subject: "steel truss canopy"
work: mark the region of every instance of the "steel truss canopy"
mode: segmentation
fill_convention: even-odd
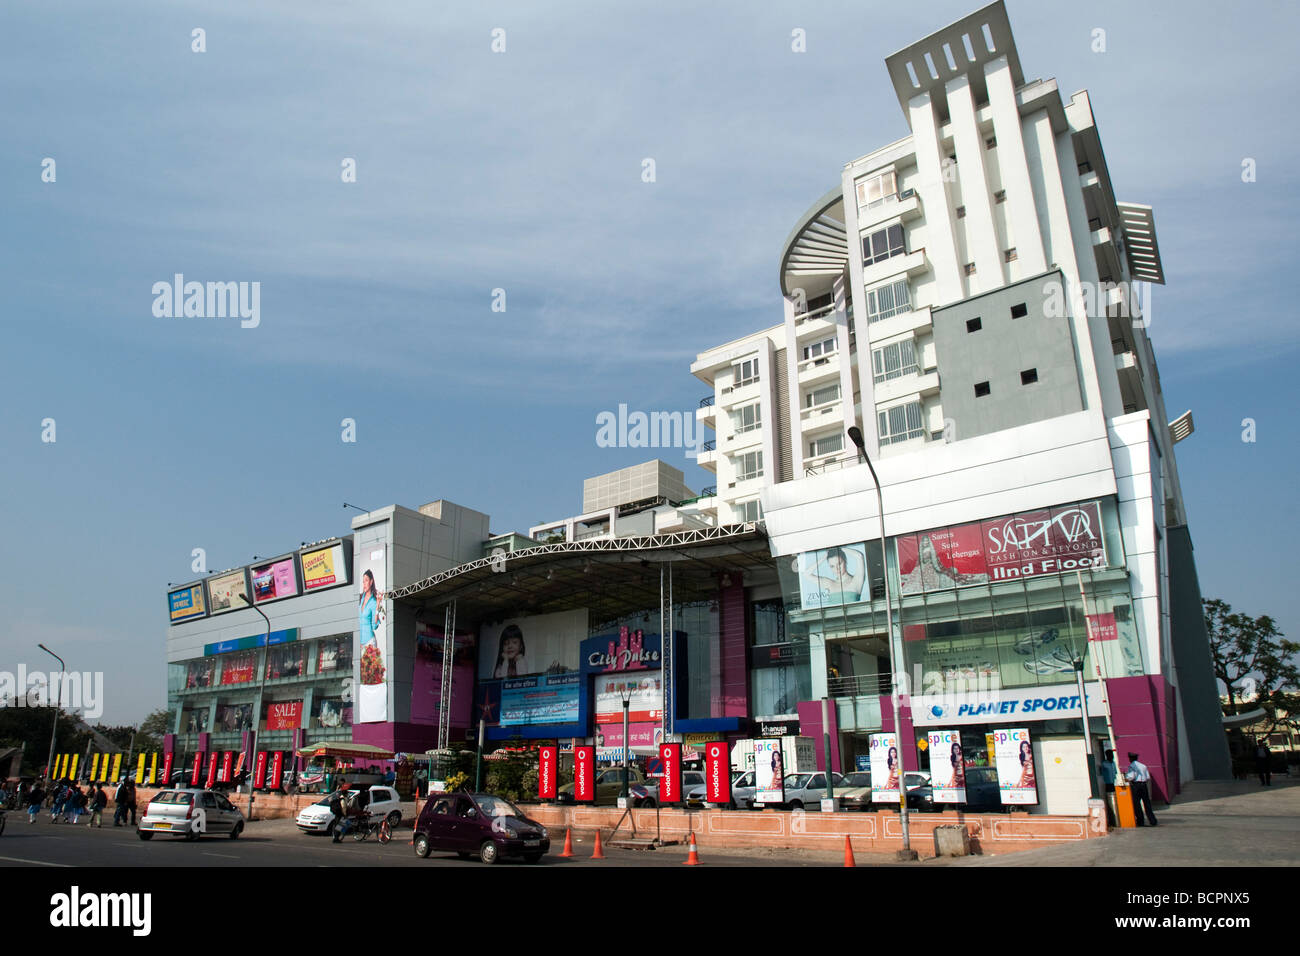
[[[581,605],[588,607],[593,625],[619,617],[631,609],[659,607],[661,598],[660,566],[672,562],[674,599],[677,604],[716,599],[719,583],[728,575],[749,584],[764,580],[777,581],[775,563],[770,554],[767,535],[760,524],[746,523],[669,533],[547,544],[519,551],[497,553],[438,573],[425,579],[390,591],[388,597],[421,603],[428,609],[455,601],[457,619],[472,627],[479,620],[549,613]],[[429,622],[443,623],[441,614]]]
[[[1134,203],[1118,202],[1117,206],[1120,216],[1126,254],[1130,273],[1135,279],[1163,285],[1165,281],[1155,229],[1152,207]]]

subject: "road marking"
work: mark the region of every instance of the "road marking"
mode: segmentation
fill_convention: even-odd
[[[208,852],[204,852],[202,855],[233,859],[240,859],[240,857],[231,855],[221,854]]]
[[[14,862],[45,866],[65,868],[69,868],[73,865],[57,863],[46,861],[33,860],[4,856],[0,856],[0,860],[5,860]]]

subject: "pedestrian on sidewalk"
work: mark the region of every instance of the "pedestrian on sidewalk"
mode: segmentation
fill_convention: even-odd
[[[28,805],[27,810],[29,817],[29,824],[34,823],[42,807],[46,795],[45,792],[38,783],[32,789],[28,797]]]
[[[1105,802],[1108,822],[1108,827],[1116,827],[1115,804],[1115,787],[1117,779],[1117,767],[1114,761],[1114,751],[1107,749],[1104,753],[1104,758],[1100,766],[1100,778],[1104,789],[1103,798]]]
[[[1132,786],[1132,793],[1136,822],[1139,827],[1143,826],[1143,811],[1152,827],[1159,825],[1153,812],[1149,789],[1151,777],[1148,768],[1138,760],[1138,753],[1130,752],[1128,756],[1130,763],[1125,776]]]
[[[1255,752],[1255,766],[1262,786],[1271,786],[1271,752],[1265,741],[1260,739]]]
[[[102,784],[97,784],[90,800],[90,815],[87,826],[102,828],[103,811],[107,804],[108,800],[107,794],[103,788]]]
[[[57,823],[60,817],[64,814],[67,800],[71,797],[71,788],[66,783],[61,781],[55,785],[53,792],[53,799],[51,810],[50,823]]]

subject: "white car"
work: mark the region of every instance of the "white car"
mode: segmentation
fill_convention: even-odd
[[[375,820],[387,819],[391,828],[396,828],[401,820],[400,798],[393,788],[382,786],[373,786],[366,789],[358,789],[356,798],[362,808],[367,809]],[[334,817],[329,805],[335,794],[331,793],[301,811],[296,820],[297,827],[303,832],[333,834]]]
[[[733,769],[732,773],[730,809],[753,809],[753,801],[755,792],[754,779],[754,771],[740,772]],[[687,792],[687,803],[691,806],[704,806],[707,789],[703,784],[695,787]]]
[[[244,829],[244,815],[220,792],[194,789],[161,790],[147,805],[137,827],[139,839],[148,841],[157,833],[183,836],[188,840],[196,840],[204,834],[225,835],[232,839],[237,839]]]

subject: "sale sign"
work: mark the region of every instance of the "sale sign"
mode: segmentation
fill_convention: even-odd
[[[574,793],[576,802],[587,802],[594,801],[596,796],[594,783],[595,773],[595,747],[588,745],[579,745],[574,748],[575,772],[575,784]]]
[[[660,745],[659,752],[662,768],[662,776],[660,784],[660,798],[662,803],[677,803],[682,801],[681,784],[681,757],[682,745],[678,743],[666,743]]]
[[[254,767],[254,775],[253,786],[256,788],[262,788],[265,782],[267,766],[267,755],[265,751],[259,751],[256,757]]]
[[[270,789],[278,789],[281,787],[283,771],[283,752],[277,751],[273,754],[271,780],[269,786]]]
[[[292,730],[301,726],[303,700],[273,702],[268,705],[266,730],[270,731],[275,730]]]
[[[539,748],[539,761],[538,794],[540,799],[547,800],[553,800],[557,797],[558,746],[548,745]]]
[[[706,802],[718,804],[729,804],[731,800],[731,790],[729,745],[722,741],[704,744],[706,788]]]

